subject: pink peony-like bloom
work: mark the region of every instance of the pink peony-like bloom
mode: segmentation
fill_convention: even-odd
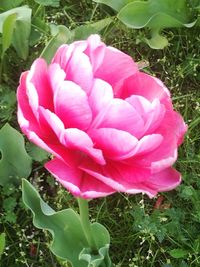
[[[57,51],[49,67],[43,58],[35,60],[30,70],[22,73],[17,93],[18,103],[18,120],[23,133],[34,143],[52,154],[54,158],[45,164],[48,171],[65,187],[74,195],[84,198],[91,198],[102,197],[117,192],[125,192],[130,194],[145,193],[150,197],[156,196],[157,192],[170,190],[176,187],[181,181],[180,173],[171,167],[177,158],[177,148],[181,143],[187,128],[181,116],[173,109],[169,91],[160,80],[149,75],[139,71],[131,57],[120,51],[103,43],[98,35],[92,35],[85,41],[78,41],[68,45],[62,45]]]

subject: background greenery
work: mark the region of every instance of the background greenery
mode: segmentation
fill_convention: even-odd
[[[182,173],[183,179],[181,186],[171,192],[162,193],[152,200],[142,195],[126,195],[116,194],[103,199],[90,201],[91,221],[99,221],[109,230],[111,237],[111,257],[116,267],[135,267],[148,266],[175,267],[200,266],[200,130],[200,92],[199,88],[200,76],[200,32],[198,24],[191,28],[175,28],[165,29],[163,33],[170,43],[162,50],[154,50],[144,43],[144,37],[148,33],[148,29],[129,29],[116,18],[116,13],[108,6],[99,4],[89,0],[53,0],[0,0],[0,48],[1,53],[0,72],[1,79],[0,86],[0,149],[2,157],[0,161],[0,233],[0,266],[4,267],[25,266],[64,266],[61,262],[52,255],[48,248],[52,238],[47,232],[36,229],[32,224],[32,215],[24,206],[21,199],[21,177],[27,177],[38,190],[47,203],[57,211],[69,207],[78,208],[76,201],[68,192],[56,183],[42,166],[48,155],[27,141],[24,142],[23,138],[15,129],[19,130],[16,118],[16,101],[15,94],[21,72],[29,68],[33,60],[42,53],[49,60],[52,52],[60,43],[85,38],[91,33],[100,32],[103,40],[108,44],[116,47],[131,55],[144,71],[160,78],[171,91],[175,108],[182,113],[189,127],[188,133],[179,151],[179,159],[175,166]],[[25,4],[30,8],[18,18],[15,11],[10,13],[6,22],[2,14],[8,10]],[[23,166],[23,168],[8,168],[6,159],[11,157],[16,166]],[[195,6],[200,5],[199,0],[195,1]],[[21,150],[16,144],[20,144]]]

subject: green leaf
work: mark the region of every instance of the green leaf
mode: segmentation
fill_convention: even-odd
[[[28,143],[28,145],[26,146],[28,154],[30,155],[33,160],[40,162],[47,160],[49,155],[46,151],[40,148],[32,143]]]
[[[25,178],[29,176],[31,172],[31,159],[28,155],[25,149],[24,144],[24,140],[22,135],[8,124],[5,125],[5,126],[1,128],[0,133],[0,150],[1,154],[0,165],[0,185],[3,185],[7,183],[12,183],[16,184],[20,182],[20,178],[24,177]]]
[[[4,10],[9,10],[18,6],[24,1],[22,0],[11,0],[13,1],[9,0],[1,0],[0,7],[0,11],[1,9]]]
[[[150,39],[145,38],[146,43],[152,48],[155,49],[162,49],[168,45],[168,39],[163,36],[156,30],[154,31],[153,29],[152,34],[152,38]]]
[[[111,267],[112,265],[111,260],[110,260],[108,252],[109,252],[109,245],[105,245],[105,247],[103,247],[100,249],[99,250],[99,254],[97,255],[92,255],[92,253],[90,249],[89,248],[85,249],[82,250],[79,256],[79,259],[88,262],[88,266],[93,266],[97,267],[101,265],[103,261],[105,267]]]
[[[4,251],[6,242],[5,237],[6,236],[5,233],[1,233],[0,236],[0,259]]]
[[[58,7],[60,6],[60,0],[33,0],[36,2],[41,5],[45,6]]]
[[[67,41],[71,38],[71,34],[67,27],[63,26],[64,25],[60,25],[58,26],[57,27],[57,34],[51,38],[51,39],[46,46],[42,52],[40,56],[44,58],[47,62],[48,63],[50,63],[56,51],[60,45],[67,43]]]
[[[146,39],[146,42],[153,48],[162,48],[168,44],[167,40],[162,35],[158,34],[161,30],[165,28],[178,27],[192,27],[196,23],[196,19],[192,22],[189,21],[191,13],[189,8],[187,5],[186,0],[164,0],[166,1],[160,0],[151,0],[147,1],[134,1],[128,4],[119,11],[118,17],[125,25],[131,28],[138,29],[146,27],[150,28],[152,33],[152,39]]]
[[[74,29],[71,33],[71,41],[86,39],[92,34],[98,33],[111,24],[112,20],[113,22],[112,18],[107,18],[100,20],[94,23],[92,23],[85,25],[80,26]]]
[[[134,0],[93,0],[98,3],[102,3],[107,5],[116,10],[116,11],[120,11],[120,9],[129,3],[133,1]]]
[[[23,179],[22,188],[23,200],[26,206],[32,211],[33,215],[33,223],[37,228],[44,229],[48,230],[52,235],[53,240],[50,246],[51,251],[58,257],[64,260],[68,260],[75,267],[89,267],[91,266],[89,262],[94,259],[95,255],[94,255],[89,251],[88,244],[81,226],[80,216],[71,209],[67,209],[60,211],[56,212],[49,206],[43,201],[38,193],[35,189],[27,180]],[[99,250],[99,255],[95,256],[101,261],[99,262],[109,261],[108,257],[107,252],[109,245],[110,240],[109,235],[106,229],[101,225],[97,223],[91,225],[95,240]],[[92,265],[94,267],[96,267],[100,265]]]
[[[17,16],[17,15],[18,14],[14,13],[6,17],[6,18],[3,24],[2,41],[2,58],[7,49],[10,47],[12,40],[13,33]]]
[[[181,249],[177,248],[179,249],[174,249],[169,251],[169,253],[172,257],[177,259],[181,258],[185,258],[188,254],[188,251]]]
[[[46,37],[49,33],[50,32],[50,28],[48,24],[46,24],[44,20],[37,16],[38,17],[33,17],[31,23],[31,31],[29,41],[29,45],[32,46],[33,46],[39,42],[42,35],[44,34]]]
[[[29,7],[25,6],[15,8],[0,14],[0,33],[4,32],[3,31],[3,27],[4,23],[8,16],[15,14],[17,15],[13,32],[12,40],[12,44],[20,57],[25,60],[28,55],[29,45],[29,38],[31,30],[31,15],[32,11]]]

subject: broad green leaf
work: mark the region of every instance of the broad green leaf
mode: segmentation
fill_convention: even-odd
[[[0,3],[0,10],[5,10],[3,11],[9,10],[18,6],[21,4],[22,4],[23,0],[1,0]]]
[[[181,258],[185,258],[188,254],[188,251],[185,250],[180,248],[181,249],[177,248],[179,249],[174,249],[169,251],[169,253],[172,257],[177,259]]]
[[[31,172],[31,159],[27,153],[25,149],[23,136],[16,130],[9,125],[10,124],[5,124],[5,126],[1,128],[0,133],[0,151],[1,155],[0,164],[0,185],[3,185],[7,183],[12,183],[17,184],[20,182],[20,178],[24,177],[25,178],[29,176]]]
[[[98,3],[102,3],[107,5],[111,7],[117,11],[120,11],[120,9],[129,3],[133,1],[134,0],[93,0]]]
[[[22,187],[23,199],[26,206],[32,211],[33,215],[33,223],[37,228],[44,229],[48,230],[52,235],[52,242],[50,246],[51,251],[58,257],[71,263],[73,267],[89,267],[91,266],[96,267],[100,265],[91,265],[90,266],[91,259],[93,260],[95,256],[91,252],[88,247],[88,244],[81,226],[80,216],[71,209],[67,209],[60,211],[56,212],[49,206],[43,201],[38,193],[35,189],[27,180],[23,179]],[[108,250],[110,240],[109,235],[106,229],[101,225],[97,223],[91,224],[91,225],[95,240],[99,250],[97,257],[102,264],[105,260],[109,262],[108,253],[104,250]]]
[[[118,18],[127,26],[131,28],[138,29],[142,28],[147,27],[151,29],[152,35],[152,39],[145,39],[148,44],[153,48],[157,48],[158,49],[162,48],[168,44],[167,39],[160,34],[161,30],[165,28],[178,27],[193,27],[197,20],[190,22],[191,12],[187,4],[186,0],[164,0],[166,1],[160,0],[149,0],[147,1],[134,1],[128,4],[122,8],[118,14]]]
[[[60,0],[33,0],[36,2],[41,5],[45,6],[58,7],[60,6]]]
[[[5,233],[1,233],[0,236],[0,259],[4,251],[5,247],[6,240],[5,239]]]
[[[78,40],[86,39],[89,35],[101,32],[103,29],[110,25],[113,20],[111,19],[113,18],[107,18],[100,20],[94,23],[92,23],[80,26],[71,31],[72,38],[71,36],[71,41]]]
[[[12,44],[20,57],[25,60],[28,54],[29,44],[29,38],[31,30],[31,15],[32,11],[29,7],[25,6],[21,7],[15,8],[0,14],[0,33],[4,32],[3,31],[3,25],[7,17],[11,15],[12,14],[17,14],[16,20],[15,23],[15,27],[13,31]]]
[[[58,31],[56,35],[51,38],[51,39],[46,46],[42,52],[40,56],[44,58],[47,62],[48,63],[50,63],[56,51],[60,45],[67,43],[67,41],[71,38],[71,34],[67,27],[63,26],[64,25],[61,25],[57,26]]]
[[[170,27],[178,27],[183,25],[189,23],[189,11],[186,4],[186,0],[176,0],[176,3],[174,3],[174,0],[151,0],[147,1],[135,1],[127,5],[119,12],[118,17],[120,20],[128,26],[134,28],[141,28],[147,26],[152,28],[157,27],[163,28]]]
[[[17,14],[15,13],[11,14],[5,19],[5,20],[3,24],[2,42],[2,58],[6,51],[10,46],[12,41],[13,33],[17,16]]]

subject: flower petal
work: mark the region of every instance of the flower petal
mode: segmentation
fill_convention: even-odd
[[[129,77],[120,84],[116,90],[117,90],[117,97],[123,98],[124,99],[129,97],[132,95],[139,95],[144,97],[150,101],[151,103],[155,98],[162,99],[169,98],[170,94],[168,90],[161,81],[145,73],[138,71],[133,75]]]
[[[49,79],[48,72],[48,68],[47,64],[45,60],[41,58],[37,58],[32,65],[27,77],[27,89],[29,86],[35,88],[38,98],[38,105],[42,106],[51,110],[53,110],[53,95]]]
[[[155,174],[154,174],[148,179],[147,184],[159,192],[172,190],[173,189],[177,187],[180,184],[181,180],[181,176],[179,172],[172,168],[168,168],[164,170]]]
[[[94,79],[94,82],[93,87],[89,96],[89,99],[88,99],[90,107],[93,113],[93,116],[96,117],[99,113],[101,111],[105,109],[106,108],[113,98],[113,94],[112,87],[106,82],[102,80],[98,79]]]
[[[66,77],[65,79],[69,81],[72,81],[78,85],[88,94],[89,94],[93,84],[93,73],[91,64],[89,59],[88,56],[81,51],[77,48],[75,48],[72,54],[69,62],[67,67],[65,71],[66,73]]]
[[[127,102],[123,100],[119,99],[113,99],[111,103],[108,107],[108,108],[102,111],[96,118],[93,122],[91,128],[115,128],[121,130],[126,131],[138,138],[141,134],[143,130],[144,124],[144,123],[141,117],[137,111]]]
[[[78,167],[90,175],[106,184],[118,192],[123,192],[130,193],[134,194],[144,192],[151,196],[155,194],[155,190],[150,189],[142,183],[150,177],[150,170],[135,166],[129,166],[118,162],[114,162],[110,161],[106,166],[100,166],[89,160],[86,160]]]
[[[90,108],[89,105],[86,93],[77,85],[74,83],[70,81],[64,81],[61,86],[56,92],[56,94],[54,94],[54,99],[55,111],[56,115],[60,118],[65,125],[66,128],[78,128],[82,130],[86,130],[89,126],[91,122],[92,118],[92,113]]]
[[[99,78],[106,81],[107,82],[113,87],[114,93],[115,91],[115,86],[122,80],[132,75],[138,70],[137,65],[136,65],[131,57],[115,48],[111,47],[106,47],[105,52],[105,54],[102,63],[94,74],[94,77]]]
[[[87,40],[87,47],[85,51],[84,52],[89,58],[93,69],[93,73],[95,73],[102,63],[105,55],[106,46],[105,45],[101,40],[99,35],[95,34],[94,34],[90,36],[89,36]]]
[[[32,109],[30,106],[29,101],[26,90],[26,81],[28,73],[28,71],[23,73],[22,72],[20,79],[20,83],[17,90],[18,109],[18,121],[21,128],[28,127],[30,127],[30,123],[31,124],[31,128],[34,129],[38,128],[38,122]]]
[[[90,131],[89,134],[94,142],[96,147],[102,150],[105,156],[114,160],[119,160],[122,158],[126,158],[126,155],[133,151],[136,146],[139,140],[127,132],[120,130],[109,128],[101,128],[99,129],[95,129]]]
[[[103,197],[111,194],[115,192],[115,190],[114,190],[100,181],[89,175],[77,168],[68,166],[62,161],[55,158],[45,164],[46,169],[56,178],[56,180],[69,190],[74,196],[85,198],[94,198]]]
[[[60,142],[66,147],[70,149],[76,149],[81,151],[92,157],[97,163],[101,164],[105,164],[105,160],[103,156],[102,151],[93,147],[94,145],[90,137],[84,132],[78,129],[74,128],[69,128],[71,129],[65,129],[60,137]]]

